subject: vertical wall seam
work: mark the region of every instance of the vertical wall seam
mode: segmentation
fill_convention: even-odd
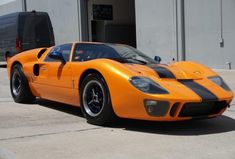
[[[26,0],[22,0],[22,11],[26,12],[27,10],[27,1]]]
[[[181,0],[181,37],[182,43],[181,41],[182,53],[182,60],[185,61],[186,59],[186,47],[185,32],[185,1],[183,0]]]
[[[178,44],[179,46],[179,40],[178,42],[179,38],[179,37],[178,33],[179,35],[178,27],[179,23],[178,25],[178,5],[177,0],[174,0],[175,4],[175,25],[176,29],[175,27],[176,33],[176,60],[179,61],[179,48]]]
[[[79,35],[78,39],[80,42],[82,38],[81,37],[81,6],[80,8],[81,4],[81,0],[76,0],[77,2],[77,9],[78,19],[77,17],[78,21],[78,37]]]
[[[223,4],[222,0],[220,0],[220,34],[221,38],[220,41],[220,47],[224,47],[224,42],[223,29]]]

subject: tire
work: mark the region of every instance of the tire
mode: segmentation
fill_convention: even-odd
[[[96,74],[89,74],[83,81],[81,86],[80,93],[81,109],[84,116],[87,120],[88,123],[96,125],[107,125],[113,122],[116,118],[116,116],[113,110],[110,97],[109,91],[105,81],[100,75]]]
[[[15,65],[14,65],[11,73],[10,80],[10,86],[11,94],[13,98],[16,103],[34,103],[32,102],[36,99],[35,98],[32,94],[28,84],[28,81],[22,70],[22,69],[21,65],[17,64]]]

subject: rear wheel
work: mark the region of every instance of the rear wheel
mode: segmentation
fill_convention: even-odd
[[[10,78],[10,87],[12,96],[15,102],[20,103],[32,103],[35,99],[35,98],[32,94],[29,87],[27,78],[25,76],[22,70],[22,69],[21,65],[17,64],[13,66]]]
[[[80,95],[81,107],[83,114],[86,118],[89,124],[90,123],[96,125],[106,125],[112,122],[115,118],[116,117],[111,104],[111,101],[108,88],[106,84],[104,79],[100,75],[96,74],[91,74],[86,77],[82,83],[80,91]]]

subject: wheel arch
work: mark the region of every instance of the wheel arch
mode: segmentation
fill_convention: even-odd
[[[78,85],[78,89],[80,90],[82,82],[83,82],[86,77],[90,74],[98,74],[99,75],[105,80],[104,76],[97,70],[95,69],[88,69],[86,70],[81,74]]]

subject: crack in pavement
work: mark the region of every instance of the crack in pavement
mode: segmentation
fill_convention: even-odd
[[[13,137],[5,138],[0,138],[0,141],[12,140],[17,139],[22,139],[26,138],[39,137],[43,136],[54,135],[68,133],[80,132],[89,131],[101,129],[104,127],[96,127],[94,128],[89,128],[85,129],[73,130],[66,131],[54,132],[41,134],[37,134],[24,136]]]

